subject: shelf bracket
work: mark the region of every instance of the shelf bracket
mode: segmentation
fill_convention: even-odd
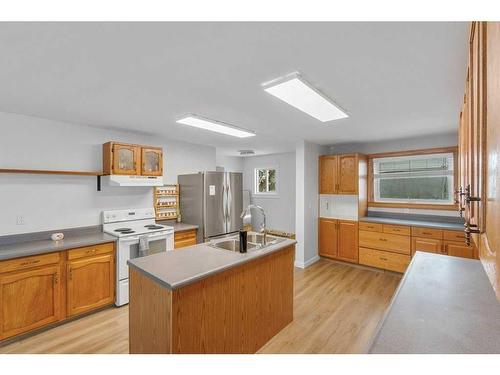
[[[97,175],[97,191],[101,191],[101,175]]]

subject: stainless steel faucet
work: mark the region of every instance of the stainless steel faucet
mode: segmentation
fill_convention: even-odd
[[[255,208],[261,211],[263,217],[263,221],[260,227],[260,231],[263,235],[263,245],[265,246],[267,243],[267,236],[266,221],[266,217],[264,209],[260,206],[252,204],[250,204],[243,210],[241,216],[239,216],[243,219],[249,211],[253,208]]]

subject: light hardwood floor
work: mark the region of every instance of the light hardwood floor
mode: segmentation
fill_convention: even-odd
[[[258,353],[358,353],[363,352],[383,314],[400,280],[400,275],[380,272],[333,262],[326,259],[322,259],[306,269],[296,269],[295,274],[294,307],[294,321],[260,349]],[[111,308],[7,345],[0,348],[0,353],[128,353],[128,306],[118,308]]]

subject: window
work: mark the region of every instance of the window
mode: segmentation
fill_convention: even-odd
[[[254,171],[254,194],[267,195],[276,195],[277,191],[278,177],[277,168],[256,168]]]
[[[406,156],[372,158],[373,174],[373,202],[398,203],[453,205],[454,177],[454,153],[441,153]]]

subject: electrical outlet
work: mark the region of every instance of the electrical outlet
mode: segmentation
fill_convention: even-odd
[[[18,215],[16,219],[16,224],[19,225],[24,225],[26,224],[25,219],[25,217],[21,215]]]

